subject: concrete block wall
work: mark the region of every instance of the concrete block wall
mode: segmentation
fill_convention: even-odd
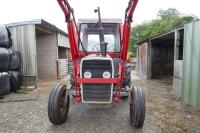
[[[38,79],[57,79],[57,63],[58,55],[57,38],[56,33],[54,34],[40,34],[36,35],[36,42],[37,60],[37,69]]]

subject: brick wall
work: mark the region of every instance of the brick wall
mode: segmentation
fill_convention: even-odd
[[[37,67],[38,79],[56,79],[57,77],[57,60],[58,56],[57,51],[57,39],[56,34],[51,35],[49,34],[39,34],[37,35],[36,36],[36,42],[37,60]]]

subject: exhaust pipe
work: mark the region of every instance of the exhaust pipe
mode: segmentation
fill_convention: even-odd
[[[107,45],[108,43],[104,41],[104,30],[103,25],[101,21],[101,18],[100,9],[98,6],[97,9],[94,10],[95,13],[98,12],[98,19],[99,29],[98,27],[99,33],[100,41],[101,55],[105,57],[107,53]]]
[[[107,44],[109,43],[105,42],[102,42],[101,45],[101,55],[105,57],[106,57],[107,51]]]

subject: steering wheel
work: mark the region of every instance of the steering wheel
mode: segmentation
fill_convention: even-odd
[[[96,44],[92,47],[92,51],[100,51],[100,49],[99,49],[100,48],[100,44],[99,43]],[[99,47],[98,46],[99,46]]]
[[[100,46],[99,45],[101,44],[98,43],[96,44],[92,47],[92,51],[100,51]],[[110,50],[112,51],[112,47],[108,47],[111,45],[107,45],[107,51],[111,51]]]

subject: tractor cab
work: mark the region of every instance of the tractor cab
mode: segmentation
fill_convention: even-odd
[[[94,53],[99,54],[101,53],[100,42],[101,42],[100,39],[98,21],[97,19],[80,19],[78,22],[80,29],[79,28],[80,32],[79,31],[80,37],[79,48],[79,52],[84,52],[83,48],[89,54]],[[120,26],[122,22],[120,19],[104,19],[100,22],[102,22],[103,31],[104,35],[104,40],[107,44],[106,52],[107,54],[112,56],[114,54],[119,56],[121,49],[121,39]],[[82,41],[83,46],[82,48],[80,41],[81,43]]]

